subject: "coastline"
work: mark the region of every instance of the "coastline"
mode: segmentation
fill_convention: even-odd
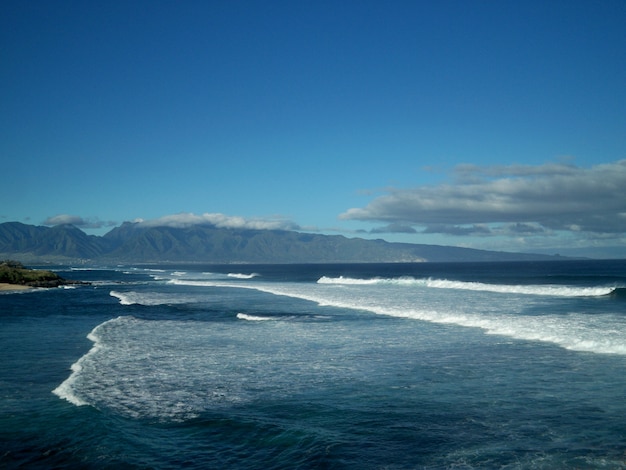
[[[4,283],[0,283],[0,291],[8,291],[17,290],[15,291],[33,289],[33,287],[25,285],[15,284]]]

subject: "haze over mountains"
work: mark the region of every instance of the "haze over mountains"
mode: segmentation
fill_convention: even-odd
[[[359,238],[349,238],[339,235],[323,235],[284,230],[260,230],[219,228],[207,224],[180,228],[174,227],[157,227],[127,222],[102,236],[89,235],[73,225],[60,225],[52,227],[29,225],[17,222],[0,223],[0,257],[15,259],[29,263],[37,262],[56,263],[98,262],[134,263],[192,262],[213,263],[305,263],[362,262],[416,262],[548,260],[556,257],[538,254],[510,253],[445,246],[387,242],[382,240],[367,240]]]

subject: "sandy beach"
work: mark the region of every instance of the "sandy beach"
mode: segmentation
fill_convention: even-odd
[[[4,283],[0,283],[0,291],[21,290],[32,289],[32,287],[23,285]]]

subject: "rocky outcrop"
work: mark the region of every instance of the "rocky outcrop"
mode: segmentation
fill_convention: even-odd
[[[58,287],[66,285],[85,285],[90,283],[81,281],[71,280],[67,280],[53,272],[48,270],[39,270],[26,268],[19,262],[11,260],[0,261],[0,283],[33,287],[46,288]]]

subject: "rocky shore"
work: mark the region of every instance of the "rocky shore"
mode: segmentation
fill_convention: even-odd
[[[85,285],[89,282],[70,280],[66,280],[52,271],[31,269],[25,267],[19,262],[11,260],[0,261],[0,290],[19,290],[31,288],[51,288],[69,285]]]

